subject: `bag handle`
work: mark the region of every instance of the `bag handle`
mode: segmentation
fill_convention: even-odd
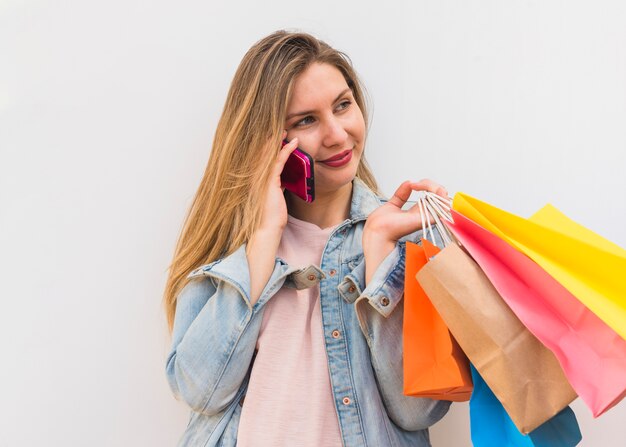
[[[420,211],[423,237],[427,240],[430,233],[430,240],[434,245],[435,239],[432,227],[436,226],[445,246],[457,241],[443,222],[445,220],[452,222],[451,209],[451,201],[429,191],[425,191],[418,197],[417,204]],[[434,225],[430,223],[434,220]]]

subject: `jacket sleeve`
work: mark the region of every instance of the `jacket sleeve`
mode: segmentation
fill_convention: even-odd
[[[172,337],[172,347],[166,362],[166,376],[174,395],[188,404],[193,410],[210,415],[223,411],[235,398],[245,378],[251,364],[260,327],[265,302],[280,289],[288,272],[288,267],[277,259],[272,275],[255,306],[251,306],[249,296],[250,290],[248,265],[244,245],[232,254],[218,261],[196,270],[190,274],[191,279],[177,297],[176,313]]]
[[[356,311],[360,326],[370,348],[372,364],[382,398],[390,418],[401,428],[411,431],[427,428],[442,418],[447,412],[451,402],[422,398],[411,397],[403,395],[403,355],[402,340],[404,275],[405,265],[405,242],[401,241],[383,261],[374,274],[369,284],[364,288],[355,302]],[[359,265],[348,278],[358,290],[364,283],[364,265]],[[442,246],[438,233],[435,239],[436,244]]]

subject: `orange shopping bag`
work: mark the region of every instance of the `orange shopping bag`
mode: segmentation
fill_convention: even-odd
[[[454,401],[468,401],[473,388],[469,363],[465,355],[450,333],[446,325],[417,281],[416,274],[427,263],[429,259],[441,250],[422,237],[420,245],[410,242],[406,243],[403,338],[404,395]]]

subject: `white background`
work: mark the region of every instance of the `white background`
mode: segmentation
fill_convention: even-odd
[[[434,178],[452,192],[463,191],[518,214],[528,215],[549,201],[575,220],[624,247],[626,139],[626,3],[619,1],[395,1],[231,2],[113,0],[106,2],[1,0],[0,9],[0,321],[2,356],[0,371],[0,446],[173,446],[186,425],[187,409],[171,397],[163,372],[169,344],[161,302],[167,268],[182,221],[202,175],[230,80],[243,54],[258,39],[281,27],[309,31],[349,54],[367,86],[372,102],[373,117],[367,154],[387,195],[404,179]],[[620,447],[626,444],[626,402],[594,421],[579,399],[574,405],[587,447]],[[434,447],[470,446],[466,404],[460,404],[432,430]]]

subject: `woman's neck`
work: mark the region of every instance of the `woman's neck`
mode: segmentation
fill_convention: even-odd
[[[323,229],[339,224],[349,217],[350,211],[352,192],[352,181],[337,190],[325,193],[316,193],[315,200],[311,203],[307,203],[289,192],[286,193],[287,206],[291,215],[297,219],[312,223]]]

